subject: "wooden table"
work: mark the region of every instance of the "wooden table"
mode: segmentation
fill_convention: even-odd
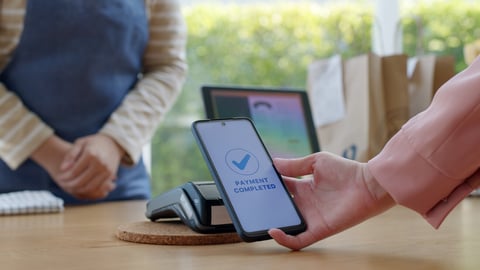
[[[317,269],[442,269],[480,269],[480,198],[468,198],[450,215],[439,231],[435,231],[415,213],[398,206],[391,211],[340,234],[320,242],[299,252],[292,252],[278,245],[272,240],[260,242],[204,246],[164,246],[132,243],[118,240],[114,235],[118,225],[144,220],[145,201],[109,203],[87,206],[67,207],[63,213],[21,216],[0,217],[0,268],[5,270],[34,269],[179,269]]]

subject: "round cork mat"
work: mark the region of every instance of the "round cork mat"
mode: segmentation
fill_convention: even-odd
[[[208,245],[234,243],[240,242],[242,241],[236,232],[226,233],[200,234],[194,231],[180,221],[163,221],[159,222],[143,221],[128,224],[120,225],[117,229],[116,235],[119,239],[130,242],[150,244],[165,245]]]

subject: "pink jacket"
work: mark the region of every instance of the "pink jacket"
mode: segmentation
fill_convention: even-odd
[[[432,226],[438,228],[450,211],[476,188],[480,185],[480,57],[471,66],[451,79],[439,89],[430,106],[423,112],[417,115],[407,122],[402,128],[387,144],[380,154],[369,161],[368,166],[374,176],[383,188],[393,197],[396,202],[413,210],[423,215]]]

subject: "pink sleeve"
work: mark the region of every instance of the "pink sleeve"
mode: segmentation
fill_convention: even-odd
[[[435,96],[430,107],[407,122],[397,134],[390,140],[382,151],[367,164],[376,179],[397,202],[423,215],[432,226],[438,228],[450,211],[480,184],[480,59],[479,57],[470,67],[457,75],[442,86]]]

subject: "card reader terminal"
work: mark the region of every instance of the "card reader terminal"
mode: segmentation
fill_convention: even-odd
[[[213,181],[191,181],[157,196],[147,202],[146,211],[146,217],[152,221],[155,221],[163,219],[180,218],[182,222],[188,226],[193,230],[200,233],[216,233],[231,232],[236,231],[225,207],[215,184]]]

